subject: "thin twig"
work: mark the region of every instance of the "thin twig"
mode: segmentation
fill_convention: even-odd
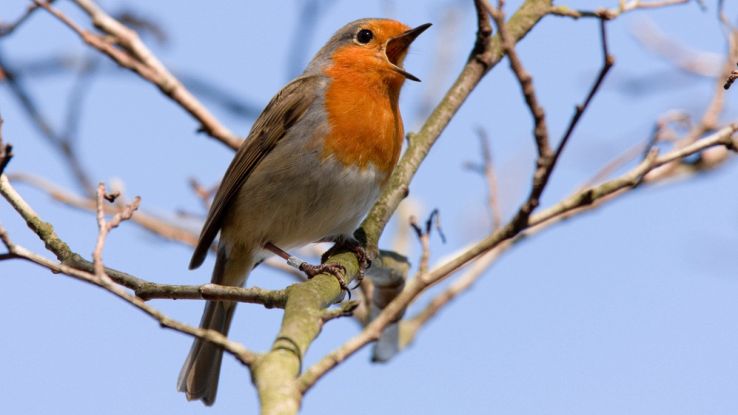
[[[725,30],[726,50],[726,55],[722,69],[722,74],[715,77],[714,82],[712,98],[698,121],[690,130],[685,137],[676,143],[676,147],[683,147],[693,143],[705,134],[714,131],[718,127],[719,117],[724,112],[726,91],[724,88],[724,83],[723,79],[729,75],[734,67],[734,62],[738,61],[738,30],[725,18],[724,14],[719,13],[719,18]],[[651,173],[649,178],[653,178],[657,175],[666,176],[672,176],[675,170],[683,166],[679,163],[672,163],[658,170]]]
[[[12,33],[28,20],[31,16],[39,7],[37,4],[30,4],[26,9],[16,20],[11,23],[0,23],[0,37],[6,36]],[[56,0],[47,0],[48,3],[52,3]]]
[[[352,316],[354,312],[359,305],[360,302],[353,300],[343,302],[337,307],[325,310],[322,317],[323,323],[325,323],[338,318],[344,317],[348,317]]]
[[[684,73],[712,79],[722,73],[722,64],[723,56],[719,53],[690,49],[672,35],[662,31],[651,20],[643,19],[630,31],[636,40],[646,49],[663,59]]]
[[[48,118],[42,113],[33,96],[18,76],[17,71],[9,65],[0,54],[0,73],[4,73],[4,79],[10,91],[41,135],[62,157],[71,171],[77,183],[78,187],[86,193],[92,195],[94,192],[94,188],[87,172],[81,161],[72,141],[73,136],[60,134],[52,125]]]
[[[201,201],[205,209],[209,209],[212,198],[219,187],[219,183],[213,186],[207,187],[201,184],[198,180],[193,177],[189,179],[188,183],[195,194]]]
[[[728,76],[723,86],[724,89],[727,90],[729,89],[738,77],[738,70],[732,70]]]
[[[189,246],[195,246],[198,239],[198,234],[190,228],[175,222],[145,211],[138,211],[136,215],[131,218],[132,222],[154,235],[168,240],[182,243]],[[7,177],[12,182],[20,182],[31,186],[46,193],[55,200],[71,207],[90,212],[96,212],[96,203],[95,199],[79,196],[42,178],[21,173],[15,173]],[[280,260],[273,258],[268,258],[263,265],[287,274],[299,280],[304,280],[304,274]],[[105,205],[105,214],[117,214],[121,209],[115,206]],[[127,284],[123,283],[130,288],[135,288]],[[111,274],[110,269],[107,274]]]
[[[492,28],[482,0],[475,0],[477,20],[477,37],[467,62],[454,83],[417,133],[410,135],[408,147],[392,174],[385,190],[361,226],[367,237],[367,248],[370,254],[375,255],[379,238],[387,223],[399,204],[408,194],[410,182],[433,145],[468,96],[482,79],[503,57],[499,36],[492,36]],[[517,40],[521,39],[545,16],[551,11],[551,0],[526,0],[511,18],[507,25],[510,36]]]
[[[133,202],[114,215],[110,221],[105,220],[105,201],[112,201],[118,196],[108,196],[105,191],[105,187],[103,183],[99,183],[97,191],[97,216],[98,232],[97,241],[92,255],[95,274],[98,278],[104,278],[108,276],[105,273],[102,257],[102,253],[105,241],[110,231],[119,226],[122,222],[131,218],[140,205],[141,198],[137,195]]]
[[[240,145],[241,141],[220,123],[164,66],[143,43],[135,32],[127,28],[122,24],[107,14],[92,1],[84,0],[76,0],[77,5],[90,16],[95,26],[114,38],[116,43],[111,42],[108,38],[97,35],[82,28],[59,10],[39,0],[34,0],[35,3],[46,10],[77,34],[84,42],[108,56],[119,65],[136,73],[146,80],[154,84],[167,96],[178,104],[199,122],[202,130],[212,137],[233,149],[237,149]],[[120,49],[115,45],[121,45],[124,49]]]
[[[590,89],[583,103],[575,107],[575,111],[564,134],[560,140],[552,157],[543,160],[539,157],[530,192],[528,198],[519,209],[512,222],[516,230],[521,230],[525,225],[533,211],[537,208],[542,194],[565,147],[573,133],[579,121],[602,84],[607,74],[614,64],[614,59],[609,53],[606,31],[606,19],[599,19],[600,35],[603,59],[603,63],[596,79]]]
[[[415,232],[416,235],[421,246],[421,253],[419,261],[418,269],[423,273],[427,270],[429,264],[430,254],[430,232],[424,232],[422,228],[417,224],[417,220],[415,217],[411,217],[410,221],[410,225]]]
[[[606,76],[614,64],[614,57],[609,52],[606,28],[606,20],[600,18],[599,22],[603,61],[602,66],[595,81],[591,87],[583,103],[575,107],[575,112],[561,140],[560,140],[553,157],[551,171],[559,158],[563,150],[582,116],[588,107],[594,97],[599,90]]]
[[[585,17],[590,18],[595,18],[611,20],[616,18],[625,13],[641,10],[661,8],[685,4],[693,0],[663,0],[648,2],[643,2],[640,0],[632,0],[628,1],[620,0],[618,7],[608,9],[602,8],[595,10],[578,10],[572,9],[566,6],[556,6],[552,7],[551,14],[564,17],[569,17],[577,19]],[[701,0],[696,1],[701,4]]]
[[[436,295],[422,310],[412,317],[402,322],[400,328],[401,347],[403,348],[412,343],[418,332],[430,320],[438,314],[441,310],[462,293],[470,289],[473,285],[489,268],[505,249],[512,244],[500,244],[498,247],[476,260],[464,274],[460,276],[445,288],[441,293]]]
[[[110,277],[114,282],[134,291],[135,295],[145,301],[152,299],[198,299],[229,300],[250,303],[261,304],[268,308],[283,307],[286,301],[286,293],[282,290],[265,290],[257,288],[228,287],[211,284],[197,286],[158,284],[140,278],[108,267],[104,267],[104,273]],[[96,273],[94,264],[84,259],[70,248],[55,232],[52,225],[44,221],[37,214],[16,191],[9,182],[6,175],[0,175],[0,193],[21,216],[29,227],[41,240],[49,251],[53,253],[61,264],[88,273]],[[114,210],[109,213],[116,215],[120,214],[120,210]],[[141,214],[139,213],[133,217],[134,221]]]
[[[484,5],[487,11],[492,17],[496,24],[501,41],[501,45],[504,53],[507,57],[512,71],[519,83],[528,108],[534,121],[534,128],[533,132],[538,154],[538,165],[547,163],[552,151],[549,142],[549,135],[545,117],[545,112],[539,102],[533,83],[533,79],[529,72],[525,69],[515,49],[515,45],[513,40],[508,33],[506,26],[504,13],[502,9],[505,1],[499,0],[497,8],[491,6],[487,0],[484,0]]]
[[[472,246],[452,259],[438,266],[423,276],[416,276],[396,298],[371,322],[361,332],[327,355],[307,370],[299,379],[300,390],[304,392],[310,388],[329,371],[369,343],[377,339],[387,325],[393,322],[409,304],[429,287],[440,282],[465,265],[505,243],[518,237],[525,229],[517,229],[512,221],[505,226]],[[623,194],[625,190],[634,188],[641,184],[646,174],[661,166],[717,146],[723,146],[734,151],[738,150],[738,139],[733,137],[738,129],[738,123],[724,127],[710,136],[705,137],[682,149],[676,149],[660,157],[654,149],[648,158],[626,174],[597,186],[579,191],[555,205],[532,216],[526,226],[531,227],[541,225],[584,207],[594,206],[596,202],[612,200],[614,195]]]
[[[502,223],[502,214],[500,205],[498,187],[493,158],[490,139],[486,132],[483,128],[479,128],[477,132],[479,137],[483,162],[482,169],[486,184],[486,188],[488,196],[487,207],[490,212],[492,227],[493,231],[500,227]]]
[[[417,223],[417,219],[413,216],[410,217],[410,226],[414,231],[421,245],[421,257],[419,263],[419,272],[421,275],[425,273],[429,264],[430,256],[430,237],[433,229],[436,229],[442,242],[445,243],[446,239],[440,224],[440,213],[438,209],[434,209],[429,215],[425,222],[424,228]]]
[[[12,245],[13,253],[16,258],[24,259],[48,269],[56,274],[60,273],[104,289],[158,321],[161,327],[167,328],[211,342],[221,347],[227,352],[237,358],[240,362],[249,367],[258,359],[258,355],[252,352],[239,343],[234,342],[215,330],[197,328],[170,318],[157,309],[148,304],[141,299],[128,293],[109,279],[99,277],[93,274],[56,262],[49,260],[18,245]],[[0,227],[0,232],[4,232],[4,228]]]

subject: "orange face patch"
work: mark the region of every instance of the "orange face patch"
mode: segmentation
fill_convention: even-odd
[[[365,168],[371,164],[389,176],[399,157],[404,133],[398,102],[400,89],[405,79],[402,75],[391,69],[384,54],[384,46],[387,40],[406,31],[408,27],[398,22],[390,21],[369,22],[366,26],[374,32],[374,39],[366,45],[350,44],[337,48],[325,73],[331,80],[325,95],[325,103],[331,132],[326,138],[323,154],[325,158],[333,156],[344,165]]]

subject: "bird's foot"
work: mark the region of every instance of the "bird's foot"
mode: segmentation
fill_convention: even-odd
[[[371,261],[368,256],[366,250],[359,242],[354,239],[342,239],[334,243],[334,245],[321,256],[321,261],[324,262],[331,256],[344,251],[349,251],[355,254],[359,263],[359,271],[356,279],[357,285],[361,283],[365,275],[364,272],[371,265]]]
[[[342,291],[346,291],[348,294],[348,299],[351,300],[351,294],[349,288],[344,279],[346,272],[345,268],[339,264],[324,264],[314,265],[307,263],[302,263],[298,268],[307,275],[308,279],[310,279],[320,274],[326,273],[334,276],[337,280]]]

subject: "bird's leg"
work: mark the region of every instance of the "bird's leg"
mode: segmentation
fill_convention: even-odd
[[[365,249],[360,242],[352,238],[339,238],[334,241],[334,245],[321,256],[321,261],[324,262],[331,256],[344,251],[349,251],[355,254],[359,263],[359,272],[357,276],[357,283],[361,283],[364,277],[364,272],[371,264]]]
[[[343,278],[346,273],[345,268],[339,264],[327,264],[313,265],[299,258],[288,253],[270,242],[267,242],[264,246],[265,249],[286,260],[289,265],[305,273],[308,279],[312,278],[317,275],[323,273],[327,273],[332,275],[337,279],[341,289],[347,291],[350,300],[351,295],[349,289]]]

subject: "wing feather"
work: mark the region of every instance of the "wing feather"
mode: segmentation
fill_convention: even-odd
[[[268,104],[255,122],[247,138],[237,152],[225,173],[214,199],[202,229],[200,236],[189,265],[190,270],[199,267],[205,259],[209,248],[222,226],[223,216],[245,182],[260,162],[264,159],[286,134],[291,127],[300,119],[315,100],[319,89],[319,78],[315,76],[304,76],[294,80],[284,87]]]

